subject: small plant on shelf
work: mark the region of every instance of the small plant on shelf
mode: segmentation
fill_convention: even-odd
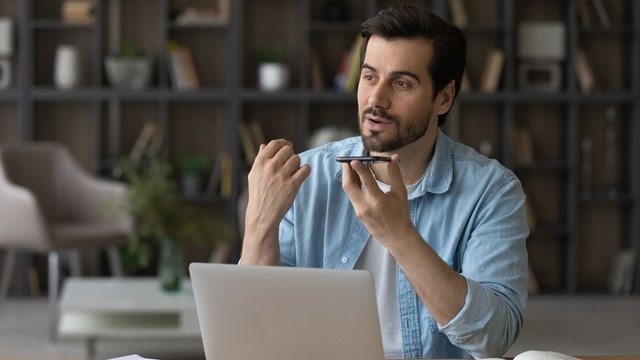
[[[171,166],[167,161],[158,157],[152,157],[138,167],[128,160],[121,161],[115,170],[115,175],[127,181],[129,186],[125,203],[117,205],[129,211],[135,220],[136,228],[124,253],[123,265],[139,269],[149,268],[153,262],[155,250],[159,253],[158,264],[158,274],[162,287],[167,290],[180,290],[181,280],[185,273],[184,261],[182,253],[183,244],[188,241],[193,241],[215,245],[231,239],[232,231],[230,225],[187,203],[178,190],[177,183],[171,179]]]
[[[121,89],[136,90],[142,90],[149,86],[153,65],[153,58],[140,50],[130,45],[126,45],[121,50],[119,55],[110,55],[105,58],[105,66],[107,78],[112,87]]]
[[[198,196],[202,191],[202,185],[206,175],[210,172],[211,162],[206,156],[200,155],[193,154],[184,156],[181,163],[182,177],[182,193],[188,197]]]
[[[260,89],[264,91],[276,91],[285,89],[289,84],[289,67],[286,62],[287,58],[287,54],[283,45],[277,43],[273,43],[264,47],[256,54],[256,58],[258,65],[258,84]]]

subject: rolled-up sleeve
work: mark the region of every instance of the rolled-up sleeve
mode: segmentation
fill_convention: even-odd
[[[516,339],[523,322],[523,313],[527,298],[528,263],[526,247],[526,239],[529,232],[524,204],[525,198],[519,181],[515,180],[502,183],[486,201],[479,213],[473,233],[462,256],[462,274],[467,280],[467,292],[463,309],[448,323],[439,327],[453,344],[468,351],[475,358],[502,356]]]

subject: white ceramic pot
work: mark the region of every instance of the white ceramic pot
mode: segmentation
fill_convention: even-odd
[[[147,87],[151,76],[152,62],[151,58],[143,57],[125,58],[110,56],[105,59],[106,74],[110,84],[117,88],[139,90]]]
[[[267,63],[261,63],[258,70],[259,74],[259,86],[260,90],[270,92],[285,89],[289,84],[289,68],[287,64],[283,63],[273,63],[269,62]]]
[[[61,90],[67,90],[75,88],[80,85],[81,79],[81,66],[78,49],[74,46],[70,45],[61,45],[57,47],[55,55],[54,74],[54,85]]]

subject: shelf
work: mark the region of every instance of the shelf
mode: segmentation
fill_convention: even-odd
[[[242,146],[238,140],[239,122],[255,118],[262,124],[265,139],[284,138],[301,145],[320,128],[337,125],[357,132],[357,124],[352,120],[357,106],[357,93],[338,91],[329,86],[319,92],[311,87],[309,56],[314,48],[320,68],[321,83],[330,85],[342,57],[360,31],[362,22],[393,1],[362,0],[350,3],[349,22],[324,21],[321,0],[287,0],[272,4],[256,0],[232,0],[228,23],[179,24],[169,15],[174,4],[180,7],[218,4],[217,0],[143,1],[119,1],[120,17],[112,20],[108,1],[100,3],[92,24],[66,24],[60,17],[60,1],[32,0],[0,0],[9,2],[10,16],[20,21],[15,30],[16,53],[11,61],[15,72],[13,88],[0,92],[2,141],[58,140],[70,146],[84,167],[105,173],[114,165],[107,156],[127,156],[148,120],[156,122],[165,130],[162,149],[175,166],[186,153],[216,154],[223,151],[232,157],[231,197],[201,196],[187,200],[223,213],[229,221],[237,225],[237,198],[242,191],[247,169]],[[637,65],[640,36],[640,3],[633,0],[618,0],[605,3],[613,26],[582,29],[574,0],[535,2],[504,0],[477,2],[463,0],[469,14],[467,26],[462,29],[468,38],[467,70],[472,83],[480,85],[488,48],[499,47],[510,52],[505,58],[497,93],[483,93],[478,88],[458,95],[455,109],[445,130],[462,143],[479,148],[490,143],[492,156],[515,171],[529,195],[539,224],[560,224],[534,227],[531,235],[544,241],[528,243],[533,262],[550,280],[541,290],[580,291],[580,282],[589,277],[576,264],[586,261],[604,272],[612,258],[590,261],[576,248],[585,241],[597,247],[631,244],[640,250],[640,188],[638,155],[640,99],[640,77]],[[177,91],[170,86],[171,69],[166,61],[156,61],[152,77],[154,86],[140,91],[111,88],[105,78],[103,56],[121,46],[131,44],[148,53],[166,54],[165,45],[170,38],[190,47],[202,89],[195,91]],[[524,21],[566,20],[566,61],[562,62],[561,91],[554,92],[522,91],[518,85],[520,59],[513,55],[518,47],[518,25]],[[624,190],[616,199],[580,192],[581,139],[592,138],[592,184],[602,184],[604,171],[605,113],[610,104],[618,110],[616,141],[617,177]],[[252,55],[265,43],[280,42],[288,52],[291,69],[291,88],[280,92],[261,92],[255,84],[256,70]],[[80,49],[86,87],[61,92],[52,85],[55,46],[69,42]],[[599,78],[600,90],[582,94],[573,63],[578,49],[584,50]],[[530,164],[515,164],[514,131],[528,128],[536,160]],[[437,9],[448,16],[448,0],[412,1]],[[608,239],[589,229],[593,227],[623,227]],[[110,29],[118,24],[120,32]]]
[[[598,91],[587,94],[583,94],[578,92],[548,92],[518,91],[518,90],[511,92],[502,90],[494,93],[486,93],[475,91],[468,92],[460,94],[459,98],[460,102],[478,103],[476,102],[491,103],[516,102],[523,103],[564,103],[572,101],[587,102],[618,103],[633,103],[639,96],[632,92],[626,91],[609,92],[605,91]]]
[[[180,24],[173,22],[168,25],[168,29],[173,31],[174,30],[183,30],[187,31],[194,30],[211,30],[215,31],[222,30],[228,30],[228,24],[224,22],[214,23],[202,23]]]
[[[584,35],[606,35],[608,36],[633,35],[635,30],[633,25],[615,25],[609,28],[600,27],[584,28],[579,30],[579,34]]]
[[[513,170],[519,172],[544,172],[569,171],[571,168],[569,161],[563,160],[537,160],[530,164],[519,164],[517,163],[512,166]]]
[[[609,194],[605,192],[597,192],[595,193],[579,193],[579,199],[580,203],[586,205],[632,205],[634,201],[634,198],[631,194],[623,192],[616,192]]]
[[[171,89],[128,90],[122,89],[89,87],[70,90],[61,90],[51,87],[36,87],[33,91],[32,95],[35,100],[103,100],[107,99],[114,100],[188,100],[192,101],[221,100],[227,100],[230,95],[227,90],[215,89],[205,89],[194,91],[179,91]]]
[[[606,104],[617,103],[632,103],[638,99],[640,94],[637,94],[633,92],[596,92],[588,94],[580,94],[576,99],[582,103],[602,103]]]
[[[309,25],[309,30],[317,32],[349,32],[355,34],[359,33],[361,29],[361,22],[351,21],[353,22],[335,22],[315,21],[311,21]]]
[[[18,100],[20,97],[20,91],[16,89],[9,89],[7,90],[0,90],[0,100],[4,101],[5,100]]]
[[[461,29],[465,34],[478,34],[487,33],[489,34],[502,33],[506,31],[504,26],[498,23],[490,24],[473,23],[468,25]]]
[[[535,237],[566,237],[570,235],[571,231],[567,225],[538,225],[531,230],[530,234],[530,238]]]
[[[56,101],[60,100],[65,101],[72,101],[79,100],[77,101],[98,100],[105,97],[105,93],[102,89],[93,87],[82,87],[70,90],[60,90],[53,87],[46,87],[34,87],[31,94],[34,100],[43,100]]]
[[[95,24],[96,23],[80,23],[76,24],[72,23],[67,23],[59,19],[38,19],[32,21],[32,28],[35,30],[80,30],[93,29]]]

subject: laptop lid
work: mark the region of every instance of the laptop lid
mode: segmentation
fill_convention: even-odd
[[[379,360],[384,359],[373,280],[369,272],[361,270],[338,270],[201,263],[191,263],[189,268],[206,358],[210,360],[284,360],[317,359]]]

